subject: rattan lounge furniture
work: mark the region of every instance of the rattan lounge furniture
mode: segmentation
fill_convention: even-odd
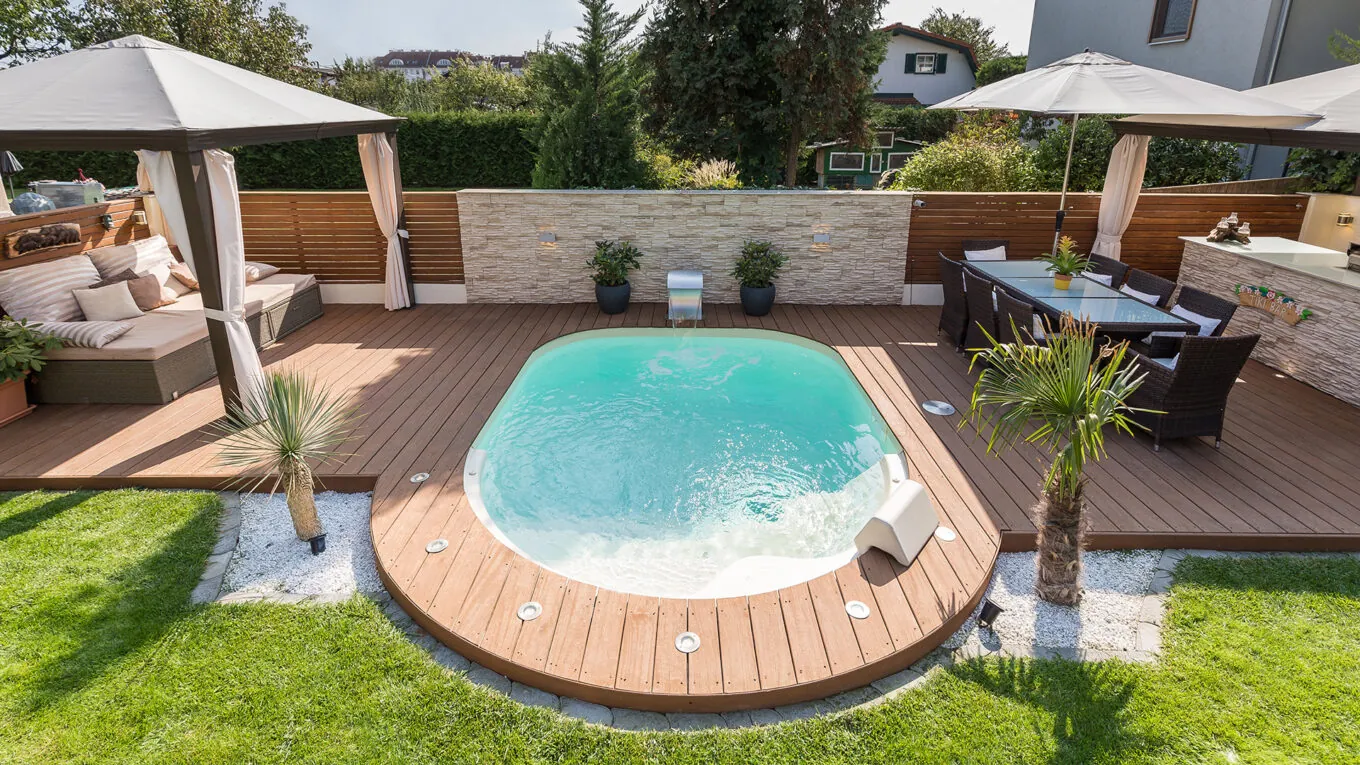
[[[1183,286],[1177,295],[1174,305],[1206,317],[1218,319],[1219,322],[1208,337],[1221,337],[1230,320],[1235,314],[1238,304],[1224,299],[1193,287]],[[1178,352],[1181,337],[1156,336],[1131,343],[1132,349],[1141,354],[1158,358],[1170,357]]]
[[[1003,288],[996,291],[997,303],[997,314],[996,319],[1000,341],[1004,343],[1035,344],[1044,344],[1043,336],[1035,337],[1035,313],[1032,305],[1025,301],[1014,297]]]
[[[1088,257],[1090,264],[1086,272],[1099,275],[1107,275],[1111,277],[1111,287],[1117,289],[1123,284],[1124,280],[1130,269],[1128,265],[1120,261],[1104,256],[1093,254]]]
[[[940,319],[937,331],[945,334],[956,349],[962,348],[968,326],[968,309],[963,281],[963,268],[962,264],[939,253],[939,269],[944,301],[942,306]]]
[[[1155,275],[1137,268],[1130,268],[1125,285],[1131,289],[1148,294],[1156,295],[1158,299],[1156,305],[1162,308],[1168,307],[1176,286],[1176,282]]]
[[[987,337],[997,338],[996,315],[993,294],[994,282],[969,270],[964,270],[962,276],[966,294],[968,313],[968,325],[964,340],[964,349],[968,351],[990,347],[991,343]]]
[[[1259,339],[1259,334],[1223,337],[1184,337],[1173,365],[1135,353],[1131,359],[1146,376],[1141,384],[1127,400],[1129,407],[1154,411],[1133,411],[1130,416],[1150,431],[1154,441],[1154,451],[1159,451],[1162,440],[1198,436],[1214,436],[1216,449],[1221,443],[1227,400],[1238,377]]]

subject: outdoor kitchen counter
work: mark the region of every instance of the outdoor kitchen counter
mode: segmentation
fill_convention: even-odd
[[[1312,314],[1295,325],[1267,310],[1250,305],[1240,305],[1226,333],[1262,335],[1253,358],[1354,405],[1360,406],[1360,272],[1348,271],[1346,254],[1279,237],[1254,237],[1250,244],[1212,243],[1201,237],[1180,237],[1185,242],[1179,282],[1238,303],[1237,287],[1260,287],[1291,298]]]

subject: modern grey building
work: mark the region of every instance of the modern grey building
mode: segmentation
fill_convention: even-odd
[[[1027,62],[1031,70],[1088,48],[1140,64],[1242,90],[1336,68],[1344,65],[1330,54],[1328,40],[1338,30],[1360,38],[1360,0],[1036,0]],[[1288,148],[1263,146],[1250,148],[1244,153],[1254,179],[1282,175]]]

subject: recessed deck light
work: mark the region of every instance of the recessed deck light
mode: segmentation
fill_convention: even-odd
[[[865,619],[870,615],[871,611],[868,605],[861,601],[853,600],[845,603],[845,609],[848,615],[853,618],[859,620]]]
[[[448,548],[449,544],[448,540],[443,538],[437,538],[427,543],[425,548],[427,552],[432,554],[441,552]]]
[[[429,479],[430,474],[426,472],[422,472],[412,475],[409,479],[411,483],[422,483]]]
[[[954,406],[947,402],[939,400],[927,400],[921,404],[923,410],[928,413],[940,416],[947,416],[955,414],[956,410]]]
[[[950,542],[957,539],[957,534],[953,529],[939,525],[934,532],[934,536],[941,541]]]
[[[682,653],[689,654],[697,651],[700,646],[700,639],[698,635],[692,632],[683,632],[678,635],[675,640],[676,649]]]
[[[529,601],[520,605],[517,610],[517,617],[523,621],[531,621],[539,617],[543,610],[541,604],[535,601]]]

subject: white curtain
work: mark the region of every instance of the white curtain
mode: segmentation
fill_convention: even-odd
[[[245,289],[244,245],[234,158],[225,151],[211,149],[203,152],[210,190],[215,228],[222,309],[205,309],[206,318],[224,323],[242,402],[248,409],[256,403],[256,397],[263,389],[264,376],[258,354],[244,317]],[[195,256],[190,250],[182,201],[179,197],[172,157],[169,152],[138,151],[138,156],[152,186],[163,190],[159,195],[161,211],[168,229],[174,234],[185,262],[197,278],[198,272]]]
[[[191,269],[193,260],[189,245],[183,207],[179,197],[175,171],[171,153],[167,151],[138,150],[137,155],[139,160],[137,174],[139,188],[156,193],[157,189],[162,190],[154,197],[157,214],[154,219],[149,204],[147,208],[148,223],[153,233],[157,233],[153,220],[158,218],[166,240],[177,245],[181,256]]]
[[[152,234],[158,234],[164,237],[170,245],[176,245],[177,241],[173,233],[167,226],[165,218],[161,208],[160,200],[154,195],[155,185],[147,166],[147,160],[143,155],[165,154],[168,162],[169,154],[164,152],[139,151],[136,175],[139,190],[153,194],[142,198],[148,226]]]
[[[1146,167],[1149,136],[1129,134],[1121,138],[1113,149],[1104,184],[1097,224],[1097,234],[1090,252],[1119,260],[1122,236],[1131,221],[1141,189]]]
[[[0,187],[0,218],[12,216],[13,212],[10,208],[6,190]]]
[[[393,150],[385,134],[363,134],[358,136],[358,147],[367,188],[379,227],[387,241],[385,280],[385,307],[390,311],[412,306],[401,248],[400,240],[408,236],[406,231],[398,228],[399,212]]]

